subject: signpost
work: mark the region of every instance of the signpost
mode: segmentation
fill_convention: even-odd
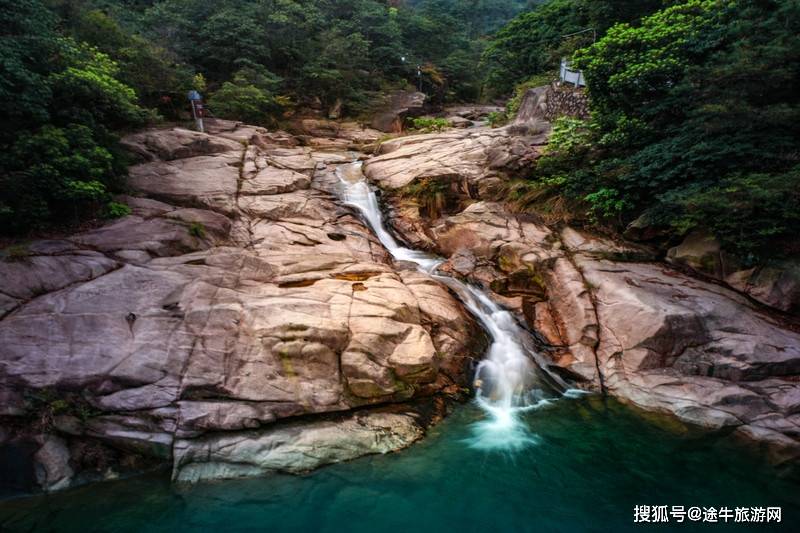
[[[204,132],[203,120],[204,110],[202,101],[202,97],[199,92],[195,90],[191,90],[187,95],[192,107],[192,112],[197,128],[200,132]]]

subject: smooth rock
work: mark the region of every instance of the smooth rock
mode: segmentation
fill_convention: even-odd
[[[54,435],[45,435],[43,444],[34,455],[36,478],[41,487],[48,492],[61,490],[70,486],[74,473],[69,464],[70,454],[66,442],[62,439]]]
[[[348,460],[368,454],[383,454],[405,448],[422,436],[423,430],[410,413],[365,412],[356,414],[338,421],[324,421],[292,424],[275,429],[258,432],[237,433],[230,435],[212,435],[201,439],[176,442],[173,479],[182,482],[257,476],[275,472],[302,473],[324,465]]]

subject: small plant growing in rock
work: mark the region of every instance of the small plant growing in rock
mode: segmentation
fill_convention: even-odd
[[[404,198],[413,199],[419,207],[422,216],[432,219],[438,219],[447,202],[446,193],[448,184],[440,180],[429,178],[421,178],[406,187],[401,193]]]
[[[509,122],[509,116],[506,112],[494,111],[487,114],[487,121],[492,128],[503,126]]]
[[[440,132],[449,127],[449,123],[445,118],[422,117],[411,119],[413,127],[413,129],[422,133]]]
[[[3,252],[3,257],[6,262],[26,262],[32,254],[26,244],[17,244],[7,247]]]
[[[40,429],[44,432],[48,431],[53,426],[55,417],[62,415],[73,416],[84,422],[90,418],[99,414],[98,410],[92,407],[86,400],[76,393],[64,393],[48,388],[26,391],[25,397],[29,414],[37,423]]]
[[[199,239],[202,239],[206,237],[206,230],[204,225],[200,222],[191,222],[188,227],[188,231],[190,235]]]
[[[132,211],[128,205],[121,203],[112,201],[107,204],[105,213],[106,217],[111,219],[120,218],[130,215]]]

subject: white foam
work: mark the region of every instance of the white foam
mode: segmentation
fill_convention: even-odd
[[[529,431],[519,415],[527,410],[542,407],[543,391],[539,388],[535,367],[522,343],[522,330],[513,316],[490,299],[482,290],[453,278],[435,275],[436,268],[443,262],[442,258],[401,246],[384,225],[377,196],[367,183],[361,171],[361,161],[338,168],[337,172],[340,179],[341,195],[345,203],[359,210],[379,240],[395,259],[417,263],[420,270],[432,275],[453,289],[473,315],[479,320],[490,334],[492,341],[486,356],[478,365],[475,377],[478,403],[487,414],[487,419],[473,425],[475,437],[468,442],[471,446],[482,449],[516,450],[535,444],[539,439]]]

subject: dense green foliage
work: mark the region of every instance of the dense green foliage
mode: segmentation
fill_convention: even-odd
[[[613,23],[638,20],[642,16],[653,12],[664,4],[664,0],[551,0],[531,11],[521,14],[500,30],[492,39],[483,56],[486,72],[487,85],[493,94],[509,94],[515,85],[535,75],[557,71],[561,58],[570,55],[577,49],[592,43],[593,37],[602,35]]]
[[[243,66],[259,65],[283,81],[265,96],[282,95],[302,106],[318,102],[324,111],[342,105],[345,112],[357,113],[369,106],[372,97],[388,86],[414,84],[438,99],[474,99],[479,96],[482,77],[477,68],[486,35],[520,12],[529,3],[524,0],[419,0],[410,2],[369,0],[163,0],[140,12],[138,24],[141,32],[175,52],[179,58],[205,75],[212,91],[233,79]],[[417,77],[417,66],[424,66],[422,80]],[[239,101],[243,95],[234,93],[231,98]],[[248,88],[248,99],[257,98]]]
[[[39,227],[55,221],[75,220],[88,212],[98,211],[109,199],[109,191],[124,168],[123,162],[117,152],[111,131],[143,124],[149,115],[137,104],[135,91],[120,81],[118,67],[108,56],[89,46],[57,33],[55,15],[36,0],[1,0],[0,5],[2,19],[9,22],[0,27],[0,102],[3,124],[0,134],[0,226],[6,232],[16,232]]]
[[[783,252],[795,252],[800,215],[798,143],[800,58],[800,4],[794,0],[363,0],[0,0],[0,195],[0,225],[6,233],[22,233],[91,216],[123,216],[126,208],[110,202],[126,166],[114,136],[160,117],[170,120],[188,120],[186,90],[202,90],[212,115],[271,125],[300,108],[353,116],[367,111],[388,88],[419,86],[436,103],[512,94],[506,111],[490,117],[495,126],[512,117],[526,88],[549,80],[562,57],[571,57],[588,79],[593,114],[588,122],[566,119],[556,122],[548,154],[540,160],[532,178],[514,191],[516,200],[557,218],[572,217],[619,228],[639,217],[679,235],[700,226],[712,231],[729,249],[753,260]],[[419,122],[420,129],[440,127]]]
[[[204,92],[211,115],[270,125],[297,107],[354,115],[364,111],[388,88],[419,86],[436,101],[478,99],[482,80],[477,66],[486,36],[529,5],[527,0],[101,0],[0,0],[0,119],[0,225],[3,233],[18,233],[76,221],[90,215],[121,215],[125,210],[109,204],[110,194],[119,188],[125,167],[114,134],[137,127],[158,116],[171,120],[188,120],[186,92],[194,88]]]
[[[618,24],[594,45],[577,52],[574,61],[587,77],[593,112],[590,122],[559,123],[549,155],[540,162],[527,197],[536,199],[560,197],[583,209],[596,221],[622,226],[639,216],[678,235],[698,226],[711,230],[728,249],[751,261],[783,253],[796,253],[800,219],[800,161],[797,150],[800,133],[800,41],[800,3],[794,0],[688,0],[643,19],[640,25]]]
[[[447,128],[450,124],[448,120],[443,118],[420,117],[411,119],[413,125],[413,129],[421,133],[440,132]]]

